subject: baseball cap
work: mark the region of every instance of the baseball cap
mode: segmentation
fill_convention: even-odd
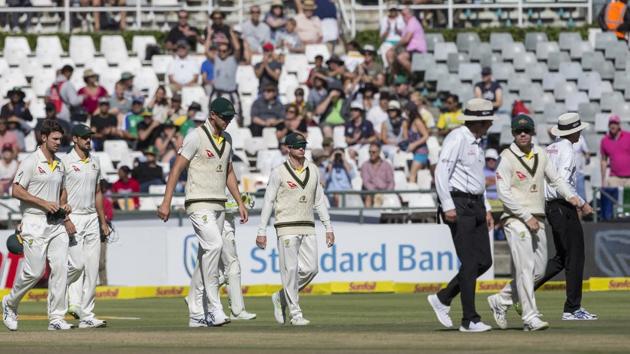
[[[83,124],[77,124],[72,127],[72,128],[71,132],[72,136],[77,136],[83,138],[93,135],[93,133],[90,128],[87,125]]]
[[[176,42],[176,48],[189,48],[189,45],[187,41],[183,39],[181,39]]]
[[[110,102],[110,101],[108,97],[100,97],[98,101],[99,105],[102,104],[108,104],[109,106]]]
[[[156,147],[154,146],[149,146],[144,150],[144,154],[150,154],[156,156],[157,156],[157,152],[158,152]]]
[[[483,67],[481,71],[481,75],[484,76],[490,75],[492,74],[492,70],[491,67]]]
[[[401,106],[398,100],[392,100],[388,102],[388,110],[401,110]]]
[[[229,119],[233,118],[236,114],[233,104],[228,100],[222,97],[214,99],[210,105],[210,111],[215,113],[219,115],[222,119],[224,118]]]
[[[535,126],[534,122],[532,118],[525,114],[519,114],[519,115],[515,117],[512,121],[511,126],[512,131],[523,130],[527,131],[531,133],[535,132]]]
[[[263,51],[273,51],[274,49],[274,47],[272,43],[268,42],[266,42],[262,47]]]
[[[485,153],[485,158],[487,159],[491,159],[498,160],[499,156],[497,150],[492,148],[488,149],[487,149]]]
[[[193,121],[198,122],[202,122],[202,123],[206,121],[206,115],[202,112],[200,111],[196,113],[193,118]]]
[[[307,144],[306,138],[302,135],[297,133],[291,133],[286,136],[285,143],[291,148],[305,148]]]
[[[134,75],[130,72],[126,71],[121,74],[121,79],[119,80],[129,80],[134,78]]]
[[[363,53],[375,53],[376,51],[375,47],[374,46],[370,44],[366,44],[362,49]]]
[[[133,97],[132,102],[132,104],[144,104],[144,98],[140,96],[135,96],[137,97]]]
[[[350,107],[351,111],[353,109],[355,109],[363,111],[364,109],[364,107],[362,103],[356,100],[352,102]]]
[[[202,109],[201,105],[200,104],[196,102],[192,102],[189,107],[188,110],[191,111],[189,110],[201,111]]]
[[[615,114],[614,114],[609,117],[608,125],[609,124],[620,124],[621,120],[620,116]]]
[[[141,116],[144,117],[152,117],[153,115],[151,110],[147,108],[146,108],[142,111]]]

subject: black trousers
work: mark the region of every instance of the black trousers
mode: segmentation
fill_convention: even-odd
[[[449,306],[454,298],[461,293],[461,299],[463,311],[462,326],[467,328],[470,322],[480,322],[480,315],[476,312],[475,301],[476,279],[490,268],[492,264],[491,250],[486,221],[486,210],[483,202],[483,198],[453,197],[457,215],[456,223],[448,223],[452,236],[457,255],[461,263],[458,274],[450,281],[446,288],[439,291],[437,295],[442,303]]]
[[[572,313],[581,307],[583,274],[585,258],[584,251],[584,238],[582,226],[578,216],[576,208],[569,203],[563,200],[555,200],[547,202],[545,210],[547,219],[552,228],[553,237],[556,253],[554,257],[549,259],[546,268],[545,275],[535,285],[535,289],[537,289],[564,269],[566,280],[566,301],[564,305],[564,312]]]

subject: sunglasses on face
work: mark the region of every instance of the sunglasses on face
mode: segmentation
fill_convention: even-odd
[[[227,123],[231,122],[234,118],[234,116],[225,116],[217,114],[218,117],[223,121]]]
[[[295,93],[295,96],[304,96],[304,93],[302,92],[299,92]]]
[[[533,135],[533,131],[529,129],[517,129],[513,132],[517,135],[519,135],[523,133],[530,135]]]
[[[305,149],[306,147],[306,143],[302,143],[304,144],[298,144],[290,146],[288,147],[291,149]]]

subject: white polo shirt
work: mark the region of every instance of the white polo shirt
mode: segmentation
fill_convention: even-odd
[[[188,83],[194,79],[195,75],[199,75],[201,67],[196,60],[189,56],[182,58],[175,56],[174,60],[170,64],[166,73],[173,76],[173,80],[178,83],[183,85]]]
[[[96,187],[101,178],[100,165],[97,158],[90,156],[84,160],[80,158],[75,149],[73,149],[62,159],[65,169],[65,184],[68,195],[68,202],[72,209],[72,214],[89,214],[96,213],[95,202],[95,197]]]
[[[51,202],[59,203],[60,199],[60,195],[64,181],[64,165],[56,155],[51,165],[39,147],[37,150],[22,161],[13,182],[22,186],[30,194],[41,199]],[[39,206],[21,200],[20,205],[21,212],[28,214],[45,215],[46,211]]]

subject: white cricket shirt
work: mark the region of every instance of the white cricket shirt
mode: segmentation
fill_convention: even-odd
[[[22,186],[30,194],[41,199],[51,202],[59,203],[64,181],[64,166],[60,159],[56,156],[54,156],[52,164],[49,164],[40,147],[21,162],[13,182]],[[28,202],[20,201],[20,210],[24,213],[28,214],[45,215],[46,211],[39,206]]]
[[[100,165],[97,158],[90,156],[84,160],[80,158],[75,149],[73,149],[62,159],[65,169],[65,185],[68,195],[68,202],[72,209],[72,214],[89,214],[96,213],[95,202],[95,197],[96,187],[101,177],[100,169]]]
[[[577,173],[575,154],[573,144],[567,139],[562,138],[545,148],[549,158],[549,160],[554,167],[557,173],[562,179],[568,183],[572,195],[577,195],[576,188],[576,183]],[[558,192],[556,188],[552,187],[549,183],[545,183],[545,198],[547,202],[556,199],[564,199]],[[578,196],[580,200],[580,205],[584,205],[584,200]]]

